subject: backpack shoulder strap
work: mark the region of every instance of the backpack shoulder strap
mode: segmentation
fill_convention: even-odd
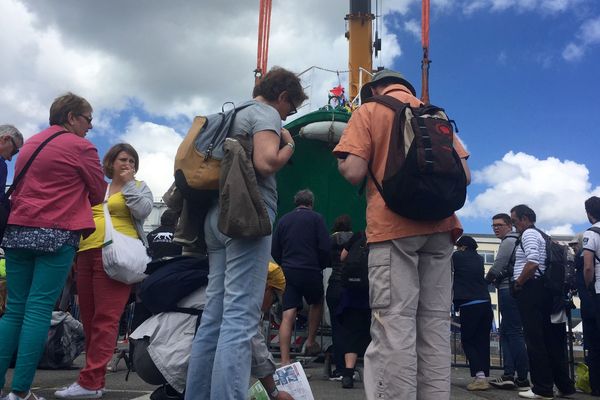
[[[378,103],[388,107],[396,112],[400,112],[405,108],[411,106],[407,103],[405,103],[391,96],[387,95],[381,95],[377,96],[373,96],[363,101],[363,103],[367,103],[372,102]]]
[[[387,95],[382,95],[378,96],[374,96],[367,99],[362,103],[376,102],[383,105],[393,110],[395,114],[392,129],[392,134],[400,131],[400,120],[401,114],[406,108],[411,106],[407,103],[401,102],[401,101],[391,96]],[[376,187],[381,196],[383,196],[383,189],[380,183],[376,179],[371,167],[371,162],[369,162],[368,167],[368,172]]]
[[[587,229],[587,231],[591,231],[596,233],[596,234],[600,235],[600,228],[595,226],[591,226],[591,227]],[[600,258],[598,254],[594,253],[594,258],[600,262]]]
[[[600,234],[600,227],[593,226],[589,228],[586,230],[591,231],[597,233],[599,236]]]

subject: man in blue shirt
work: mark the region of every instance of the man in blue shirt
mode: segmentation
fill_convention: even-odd
[[[279,330],[280,338],[281,362],[283,366],[290,363],[290,348],[291,334],[295,323],[297,310],[303,308],[303,297],[309,305],[308,337],[305,343],[305,354],[314,355],[320,353],[320,347],[316,340],[316,332],[322,316],[324,292],[322,270],[330,264],[330,239],[323,216],[312,210],[315,198],[311,190],[301,190],[294,197],[295,209],[282,217],[279,222],[272,238],[272,255],[275,261],[282,266],[286,280],[286,288],[283,295],[283,319]]]

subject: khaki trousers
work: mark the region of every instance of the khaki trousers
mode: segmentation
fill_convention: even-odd
[[[454,247],[449,232],[393,240],[369,245],[369,286],[372,315],[371,331],[372,341],[365,354],[364,383],[367,399],[406,400],[442,400],[450,398],[450,373],[451,361],[450,338],[450,311],[452,295],[451,255]]]

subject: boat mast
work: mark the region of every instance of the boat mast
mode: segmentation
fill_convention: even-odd
[[[371,0],[349,0],[350,11],[345,18],[348,22],[348,30],[345,37],[349,40],[349,91],[350,99],[354,99],[359,94],[360,78],[360,68],[370,72],[372,71],[372,21],[375,17],[371,12]],[[362,85],[370,80],[370,76],[367,73],[363,78]]]
[[[270,25],[271,17],[272,0],[260,0],[259,11],[258,41],[257,58],[257,66],[254,71],[255,75],[255,83],[256,85],[267,71],[268,50],[269,44]]]
[[[429,70],[431,61],[429,58],[429,22],[430,0],[422,0],[422,46],[423,50],[422,69],[422,92],[421,101],[426,104],[430,104],[429,93]]]

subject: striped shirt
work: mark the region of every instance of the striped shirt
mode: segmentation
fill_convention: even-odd
[[[516,248],[513,278],[516,279],[520,276],[526,263],[531,262],[538,264],[539,270],[536,270],[535,277],[540,277],[541,275],[540,270],[542,273],[545,271],[546,247],[545,241],[541,234],[536,229],[528,228],[522,234],[520,239],[521,243]]]

